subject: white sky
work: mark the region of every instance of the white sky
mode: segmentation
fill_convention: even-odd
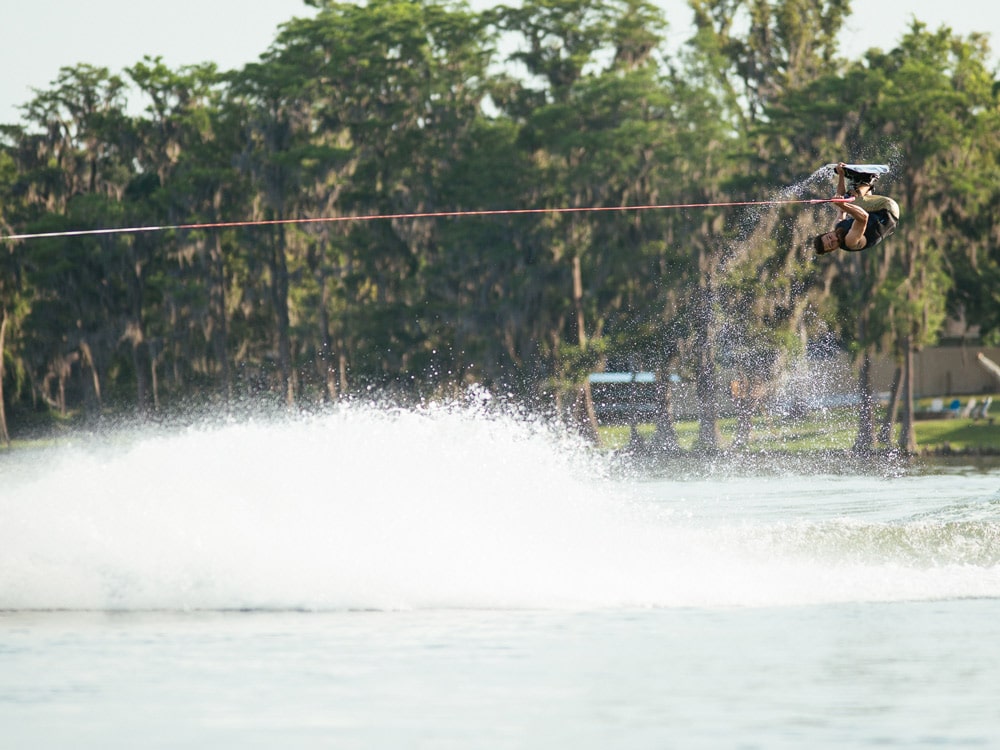
[[[300,0],[70,0],[42,0],[35,2],[6,0],[0,14],[0,71],[0,123],[13,123],[21,118],[17,107],[33,98],[32,88],[46,89],[62,67],[86,63],[119,72],[148,55],[160,55],[169,67],[214,61],[222,70],[233,69],[255,60],[270,45],[281,22],[314,12]],[[873,46],[889,49],[897,43],[914,17],[933,30],[944,24],[963,36],[976,30],[990,34],[995,61],[1000,50],[1000,4],[992,0],[857,0],[840,48],[844,55],[856,55]],[[656,0],[664,9],[670,25],[669,43],[676,47],[691,35],[691,12],[685,0]],[[483,7],[491,3],[487,0],[471,0],[472,7]]]

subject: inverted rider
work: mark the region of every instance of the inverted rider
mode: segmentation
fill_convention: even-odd
[[[894,232],[899,220],[899,205],[890,197],[872,194],[871,189],[878,175],[857,172],[846,167],[842,161],[835,168],[838,178],[837,195],[854,199],[853,202],[838,202],[841,209],[840,217],[832,230],[815,237],[813,242],[816,253],[821,255],[840,249],[847,251],[860,251],[876,245]],[[849,175],[850,184],[846,185]]]

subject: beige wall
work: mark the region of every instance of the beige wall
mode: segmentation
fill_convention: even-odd
[[[915,374],[914,385],[914,396],[961,395],[1000,391],[1000,380],[980,364],[977,358],[979,352],[1000,365],[1000,347],[948,346],[928,348],[915,354],[914,365]],[[873,384],[876,391],[888,391],[891,387],[895,364],[889,357],[880,357],[874,363]]]
[[[979,352],[1000,365],[1000,347],[950,346],[929,348],[915,354],[915,374],[914,393],[915,397],[948,396],[965,396],[983,393],[1000,393],[1000,381],[978,362],[977,356]],[[774,397],[775,403],[788,405],[800,397],[807,406],[814,406],[825,399],[854,396],[857,391],[857,365],[852,365],[847,355],[843,353],[827,360],[809,361],[807,370],[792,378]],[[689,380],[671,388],[674,419],[696,419],[698,412],[694,383]],[[890,357],[878,357],[873,364],[873,387],[876,393],[887,394],[891,388],[895,363]],[[718,393],[723,412],[728,415],[732,413],[728,384],[734,375],[724,369],[721,373]]]

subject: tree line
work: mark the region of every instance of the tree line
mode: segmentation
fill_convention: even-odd
[[[41,412],[95,418],[110,411],[144,416],[201,401],[220,405],[250,398],[299,406],[384,391],[413,396],[444,396],[472,384],[571,416],[586,433],[596,428],[586,374],[603,369],[654,369],[668,405],[670,372],[696,384],[700,450],[718,450],[722,372],[742,382],[750,410],[815,341],[832,341],[852,354],[858,372],[858,451],[882,441],[912,451],[912,352],[935,341],[948,314],[964,315],[995,340],[1000,329],[998,82],[987,38],[913,24],[895,46],[844,60],[835,42],[851,12],[851,0],[690,0],[695,34],[675,52],[664,43],[671,18],[646,0],[531,0],[478,12],[459,2],[374,0],[361,4],[314,0],[312,14],[283,23],[257,62],[227,72],[210,63],[173,69],[149,57],[119,73],[85,64],[69,67],[21,108],[21,122],[0,126],[0,235],[255,221],[262,225],[0,240],[0,439]],[[831,227],[836,214],[829,205],[724,206],[779,198],[830,197],[835,181],[817,167],[837,160],[891,164],[884,188],[903,208],[896,235],[872,250],[813,259],[808,237]],[[900,365],[889,421],[877,429],[869,367],[878,351],[890,352]],[[402,214],[694,204],[698,208],[361,219]],[[657,420],[656,446],[676,449],[668,407]]]

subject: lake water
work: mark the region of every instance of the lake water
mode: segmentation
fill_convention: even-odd
[[[630,472],[537,422],[468,408],[405,410],[348,407],[330,414],[279,421],[253,419],[143,432],[118,431],[72,445],[0,455],[0,748],[808,748],[1000,746],[1000,467],[875,465],[848,473],[824,467],[727,471],[726,464]]]

